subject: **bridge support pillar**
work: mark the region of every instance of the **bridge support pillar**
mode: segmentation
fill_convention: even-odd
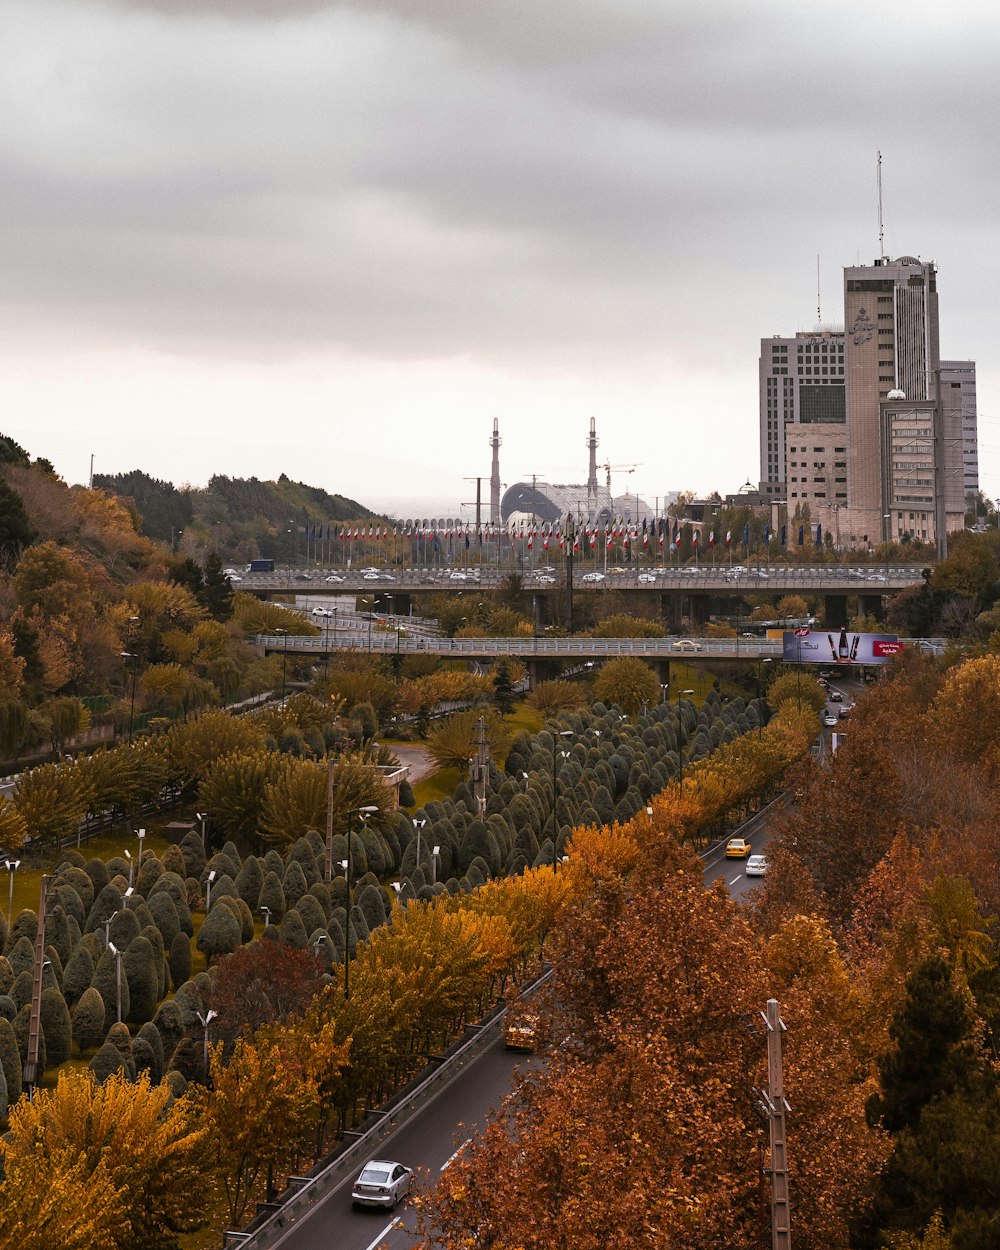
[[[829,594],[824,596],[824,621],[827,626],[840,628],[846,625],[848,621],[847,608],[847,596],[843,594]]]
[[[529,690],[534,690],[539,680],[539,669],[540,661],[528,658],[526,667],[527,667]]]
[[[869,615],[881,620],[883,613],[883,598],[881,595],[869,594],[859,595],[859,610],[862,615]]]
[[[657,659],[652,662],[652,666],[657,676],[657,680],[661,686],[669,685],[670,677],[670,667],[669,660],[665,659]]]

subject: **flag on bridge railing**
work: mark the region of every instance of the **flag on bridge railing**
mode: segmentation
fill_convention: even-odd
[[[821,524],[817,524],[816,539],[816,545],[818,546],[822,545],[822,528]]]
[[[749,548],[749,527],[747,522],[743,529],[743,543],[746,548]]]
[[[708,544],[710,548],[714,548],[715,542],[715,535],[714,530],[710,531],[709,544]]]
[[[798,533],[798,545],[800,546],[804,545],[804,526],[800,525]]]
[[[731,530],[727,530],[726,535],[726,546],[729,547],[731,546]]]
[[[786,533],[787,529],[786,525],[782,525],[780,533],[780,543],[783,548],[786,546]]]

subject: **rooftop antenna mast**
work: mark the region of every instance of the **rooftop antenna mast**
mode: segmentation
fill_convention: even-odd
[[[817,281],[817,325],[822,326],[821,309],[821,298],[820,275],[820,257],[817,253],[816,263]]]
[[[884,238],[883,207],[882,176],[882,161],[880,149],[877,152],[877,180],[878,202],[879,246],[879,251],[880,259],[885,259]]]

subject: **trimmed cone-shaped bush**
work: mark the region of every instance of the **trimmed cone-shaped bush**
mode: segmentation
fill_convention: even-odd
[[[71,1019],[72,1039],[81,1053],[100,1045],[106,1033],[105,1026],[105,1004],[99,991],[91,986],[83,994],[73,1010]]]
[[[9,960],[5,955],[0,955],[0,994],[8,994],[15,980],[15,976]]]
[[[358,895],[357,904],[363,913],[369,930],[377,928],[385,923],[387,918],[386,895],[380,887],[368,883]]]
[[[25,970],[18,975],[10,991],[10,995],[18,1011],[30,1003],[33,991],[33,977],[31,971]]]
[[[241,925],[228,907],[220,906],[211,910],[199,932],[196,944],[199,951],[204,954],[208,963],[213,959],[229,953],[242,944]]]
[[[58,900],[51,908],[47,909],[45,930],[46,944],[55,948],[63,965],[68,960],[72,950],[69,930],[67,912]]]
[[[22,1090],[22,1066],[12,1023],[0,1017],[0,1065],[4,1073],[9,1103],[13,1105],[20,1098]]]
[[[116,1047],[127,1061],[132,1059],[132,1041],[127,1025],[123,1023],[117,1023],[110,1029],[106,1040]]]
[[[144,1071],[149,1073],[151,1082],[155,1084],[159,1083],[159,1076],[156,1065],[156,1059],[152,1048],[146,1040],[137,1036],[132,1043],[132,1055],[137,1079]]]
[[[174,1099],[180,1098],[186,1093],[188,1086],[188,1082],[180,1071],[176,1070],[170,1070],[164,1075],[164,1080],[169,1088]]]
[[[187,1083],[204,1081],[204,1068],[203,1042],[200,1037],[183,1037],[175,1048],[170,1060],[169,1070],[181,1073]]]
[[[156,976],[156,1002],[160,1001],[166,993],[168,986],[169,971],[166,960],[166,953],[162,937],[158,929],[151,923],[142,930],[140,936],[148,941],[153,951],[153,963]]]
[[[182,840],[179,848],[185,861],[186,869],[184,876],[200,877],[206,863],[206,858],[200,836],[192,830]]]
[[[41,1000],[41,1027],[45,1037],[46,1051],[49,1067],[58,1067],[70,1057],[72,1046],[72,1030],[70,1014],[65,999],[58,989],[49,988],[42,991]]]
[[[108,1040],[100,1048],[89,1064],[89,1068],[98,1082],[102,1083],[115,1073],[121,1071],[130,1079],[134,1079],[135,1075],[134,1066],[130,1060],[126,1060],[118,1049]]]
[[[185,1032],[185,1025],[182,1011],[177,1003],[172,1000],[160,1005],[154,1018],[153,1023],[160,1035],[162,1044],[162,1051],[165,1057],[172,1054],[178,1042]]]
[[[176,935],[182,931],[176,906],[170,894],[164,891],[152,895],[148,900],[147,905],[155,925],[160,930],[165,948],[170,949]]]
[[[144,897],[148,896],[156,882],[164,873],[164,867],[154,855],[146,855],[143,859],[143,863],[135,879],[136,892]]]
[[[14,948],[21,938],[26,938],[33,948],[36,939],[38,922],[36,913],[30,909],[22,909],[15,918],[7,936],[7,944],[8,948]]]
[[[6,994],[0,994],[0,1017],[11,1022],[16,1018],[18,1008],[11,997]]]
[[[308,934],[299,912],[293,908],[284,916],[279,927],[279,932],[281,940],[298,949],[305,949],[308,941]]]
[[[286,900],[280,877],[271,869],[266,873],[263,886],[260,894],[258,908],[265,906],[270,909],[270,920],[272,924],[279,923],[286,910]]]
[[[250,855],[244,863],[235,879],[235,884],[239,895],[247,904],[252,912],[256,912],[264,879],[264,872],[260,859],[256,856]]]
[[[254,932],[253,920],[248,907],[240,897],[226,895],[220,902],[220,906],[226,906],[232,913],[240,926],[241,936],[241,942],[245,944],[253,940]]]
[[[164,1071],[163,1043],[159,1031],[153,1023],[146,1023],[140,1028],[133,1044],[133,1050],[138,1066],[139,1054],[137,1047],[140,1042],[149,1048],[153,1061],[150,1069],[152,1082],[157,1085],[162,1078]]]
[[[0,1125],[6,1125],[8,1114],[8,1095],[6,1081],[2,1067],[0,1067]]]
[[[291,908],[295,906],[300,898],[308,892],[309,884],[303,871],[301,864],[296,861],[291,860],[286,867],[282,881],[282,885],[287,907]]]
[[[190,941],[184,934],[177,932],[170,946],[168,960],[172,985],[176,988],[182,985],[191,976],[192,962],[192,957]]]
[[[23,972],[32,970],[34,965],[34,950],[33,943],[26,937],[21,937],[13,947],[8,949],[8,957],[15,979]]]
[[[129,1010],[127,1018],[129,1022],[138,1025],[151,1021],[156,1009],[158,990],[158,982],[156,966],[156,954],[148,939],[139,936],[130,945],[123,958],[123,975],[127,977],[129,990]]]
[[[318,928],[325,929],[327,922],[327,918],[323,908],[313,895],[310,893],[303,896],[296,905],[296,909],[307,932],[311,933]]]
[[[110,875],[106,865],[103,860],[94,858],[87,861],[84,870],[91,882],[93,893],[95,901],[101,890],[110,882]]]
[[[103,954],[98,962],[92,984],[99,992],[105,1005],[104,1036],[118,1019],[119,994],[121,1020],[127,1019],[129,1012],[129,999],[128,982],[123,965],[119,984],[116,957],[108,950]]]
[[[173,872],[183,878],[188,875],[188,866],[184,855],[176,844],[171,844],[159,859],[164,872]]]
[[[58,874],[58,887],[72,889],[78,896],[86,914],[92,906],[96,895],[93,881],[84,869],[76,866],[71,866]]]
[[[105,922],[109,919],[122,907],[122,895],[116,887],[108,882],[99,892],[89,912],[83,932],[96,932],[100,930],[103,934]]]
[[[132,942],[138,937],[141,928],[136,912],[122,907],[111,921],[109,932],[110,940],[119,950],[126,951]]]

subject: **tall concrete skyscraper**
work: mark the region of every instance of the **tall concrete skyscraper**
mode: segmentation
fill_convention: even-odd
[[[958,387],[961,398],[963,457],[963,492],[974,492],[979,491],[977,402],[976,391],[976,361],[941,360],[941,376],[943,389]]]
[[[493,419],[493,431],[490,443],[492,450],[492,463],[490,485],[490,521],[493,526],[499,525],[500,519],[501,484],[499,462],[499,451],[501,440],[498,431],[498,418]]]
[[[962,526],[964,490],[967,479],[969,424],[975,425],[974,373],[958,373],[956,361],[941,370],[936,266],[912,256],[882,257],[870,265],[844,269],[844,329],[762,340],[760,364],[760,456],[762,493],[786,501],[790,512],[808,505],[810,516],[838,546],[869,546],[888,538],[912,537],[935,542],[942,551],[946,534]]]

